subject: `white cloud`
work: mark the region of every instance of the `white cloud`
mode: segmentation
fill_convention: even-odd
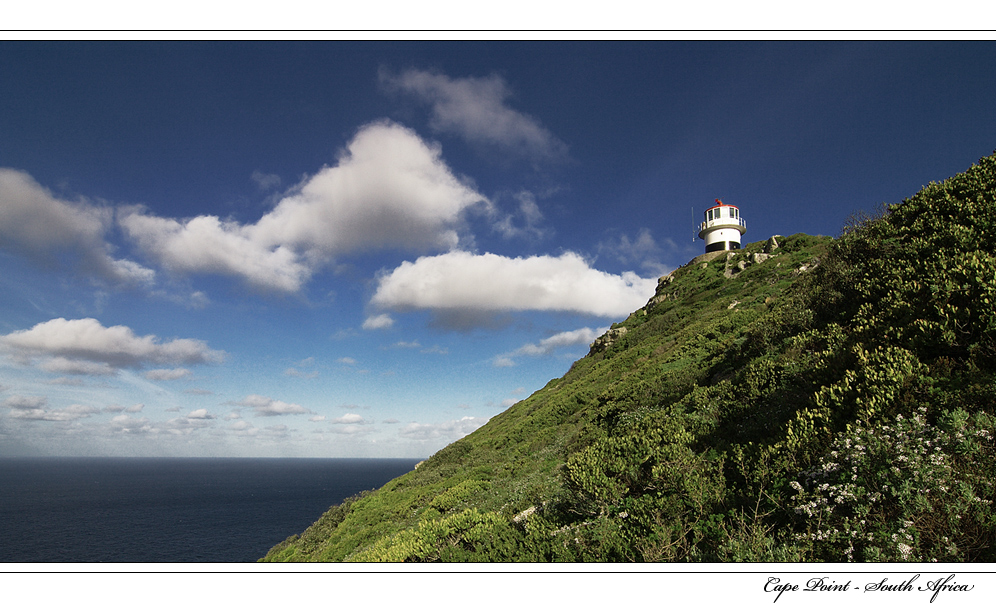
[[[486,423],[487,419],[466,416],[460,419],[434,424],[411,423],[399,429],[399,436],[404,438],[423,441],[443,439],[447,441],[454,441],[471,433]]]
[[[276,416],[294,414],[313,414],[311,411],[297,404],[288,403],[263,396],[252,394],[240,401],[227,403],[231,405],[253,409],[256,416]]]
[[[119,219],[122,229],[147,253],[171,271],[183,273],[214,273],[235,276],[258,288],[289,293],[298,291],[319,266],[342,254],[381,249],[427,250],[452,248],[459,243],[463,210],[478,204],[488,204],[487,199],[455,176],[442,160],[440,148],[429,145],[410,129],[390,122],[378,122],[362,127],[340,156],[336,166],[325,167],[278,202],[275,208],[254,224],[245,225],[212,216],[200,216],[183,221],[146,215],[140,207],[125,211]]]
[[[524,345],[512,352],[496,357],[491,363],[496,367],[511,367],[517,364],[511,359],[516,356],[535,356],[548,355],[558,348],[585,345],[589,345],[599,336],[608,330],[606,326],[594,330],[587,327],[571,331],[562,332],[543,339],[538,343],[530,343]]]
[[[112,431],[124,433],[145,433],[151,431],[152,427],[149,420],[145,418],[137,418],[126,415],[119,415],[112,418],[110,423]]]
[[[363,423],[363,419],[361,415],[356,414],[352,413],[348,413],[340,417],[329,420],[332,424],[358,424]]]
[[[537,344],[526,344],[512,353],[518,355],[528,355],[533,356],[550,354],[555,349],[562,347],[589,345],[598,337],[607,331],[607,326],[596,329],[586,327],[572,331],[562,332],[543,339]]]
[[[177,380],[187,377],[193,373],[190,370],[185,368],[176,368],[172,369],[157,369],[144,372],[144,377],[149,380],[160,381]]]
[[[85,361],[86,360],[74,360],[62,357],[53,357],[39,363],[39,367],[48,372],[68,374],[87,375],[110,375],[116,373],[117,369],[105,363]]]
[[[44,408],[47,404],[47,399],[43,396],[25,396],[15,395],[6,399],[1,406],[19,410],[27,410]]]
[[[371,432],[375,430],[373,426],[361,424],[348,424],[344,425],[339,425],[329,428],[329,432],[345,435],[357,435]]]
[[[311,275],[311,270],[294,251],[284,246],[262,244],[252,238],[250,228],[231,221],[223,221],[215,216],[199,216],[182,222],[174,219],[147,215],[140,210],[125,211],[119,221],[125,232],[149,255],[170,271],[181,273],[211,273],[242,277],[249,285],[263,289],[294,293]]]
[[[111,256],[112,247],[104,238],[112,223],[113,213],[112,208],[95,206],[83,200],[74,203],[59,199],[24,172],[7,168],[0,168],[0,249],[7,249],[44,265],[55,267],[72,258],[64,267],[74,271],[80,271],[115,283],[152,284],[156,272],[129,260],[115,259]]]
[[[567,146],[553,135],[534,118],[510,108],[505,102],[512,94],[504,79],[497,75],[480,78],[469,77],[453,79],[445,75],[412,69],[397,76],[382,70],[380,80],[389,87],[409,93],[432,107],[433,115],[430,125],[439,131],[453,132],[470,142],[499,146],[504,150],[535,158],[558,159],[567,156]]]
[[[292,366],[284,371],[284,375],[294,377],[309,379],[317,378],[318,374],[318,371],[304,372],[297,369]]]
[[[318,415],[308,418],[309,422],[320,422],[326,420],[326,416],[324,415]]]
[[[256,170],[251,174],[251,178],[257,185],[263,191],[279,187],[281,183],[281,179],[279,175],[275,174],[269,174]]]
[[[250,432],[254,433],[259,430],[255,429],[252,424],[244,420],[238,420],[230,425],[228,429],[235,431],[242,432]]]
[[[351,357],[342,357],[337,360],[339,363],[349,365],[353,365],[357,364],[357,360]]]
[[[186,419],[201,420],[209,420],[217,418],[210,414],[207,410],[202,408],[192,411],[187,415]]]
[[[505,239],[521,236],[530,236],[538,239],[544,235],[544,230],[537,225],[543,220],[543,216],[532,192],[522,191],[514,196],[520,205],[516,214],[509,214],[493,223],[493,229],[502,234]]]
[[[394,323],[393,318],[388,314],[379,314],[379,315],[368,317],[363,323],[362,328],[367,330],[382,329],[390,328]]]
[[[195,430],[209,428],[213,422],[200,418],[178,417],[166,421],[163,426],[167,432],[176,435],[183,435],[187,436],[193,433]]]
[[[126,408],[126,407],[117,404],[107,405],[103,410],[104,412],[123,413],[121,412],[134,414],[142,411],[145,404],[139,403]]]
[[[224,352],[210,349],[203,341],[190,339],[176,339],[161,343],[155,335],[139,337],[127,326],[104,327],[100,322],[92,318],[73,320],[58,318],[36,325],[28,330],[17,331],[0,337],[0,349],[22,363],[38,357],[43,359],[39,365],[44,370],[74,374],[111,374],[118,368],[151,364],[193,364],[219,362],[226,356]]]
[[[600,242],[597,248],[599,253],[606,253],[625,265],[630,264],[640,265],[642,273],[658,277],[670,273],[671,269],[662,263],[661,259],[663,252],[651,234],[648,228],[641,228],[634,239],[625,234],[620,234],[618,238]],[[678,246],[669,239],[665,239],[668,248],[674,251]]]
[[[48,402],[44,396],[30,397],[16,395],[8,398],[1,405],[11,409],[8,414],[10,418],[23,420],[42,421],[73,421],[88,417],[101,412],[101,410],[93,406],[77,404],[58,409],[48,409]]]
[[[536,310],[577,312],[609,317],[621,317],[644,305],[653,294],[657,284],[656,279],[644,279],[631,272],[615,275],[594,269],[578,254],[567,252],[558,257],[540,256],[511,258],[492,254],[477,255],[464,251],[452,251],[442,255],[420,258],[414,262],[404,262],[392,272],[381,277],[371,302],[377,306],[399,310],[427,309],[441,311],[476,311],[491,312]]]

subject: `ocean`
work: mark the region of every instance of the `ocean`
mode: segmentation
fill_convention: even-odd
[[[119,563],[208,562],[255,562],[288,536],[301,533],[327,509],[359,491],[377,488],[414,468],[417,459],[124,458],[0,458],[0,562],[115,562]]]

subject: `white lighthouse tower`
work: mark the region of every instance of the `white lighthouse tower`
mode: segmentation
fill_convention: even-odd
[[[715,199],[716,205],[705,211],[704,220],[700,225],[699,238],[704,239],[706,244],[705,252],[741,249],[741,235],[746,232],[746,222],[739,216],[739,207],[724,204],[720,199]]]

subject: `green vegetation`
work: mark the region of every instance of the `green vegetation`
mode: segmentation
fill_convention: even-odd
[[[652,302],[616,326],[627,329],[617,340],[577,361],[568,373],[382,488],[332,508],[308,530],[272,548],[265,561],[996,561],[996,515],[993,508],[996,456],[996,154],[942,183],[934,183],[873,219],[855,220],[838,239],[798,234],[686,265],[662,281]]]

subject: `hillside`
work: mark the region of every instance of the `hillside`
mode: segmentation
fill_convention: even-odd
[[[379,490],[363,494],[330,509],[311,527],[270,550],[269,561],[996,561],[994,418],[996,411],[996,155],[992,155],[946,182],[932,184],[873,219],[854,220],[837,239],[800,234],[749,244],[744,250],[704,255],[661,280],[654,298],[602,338],[564,375]]]

